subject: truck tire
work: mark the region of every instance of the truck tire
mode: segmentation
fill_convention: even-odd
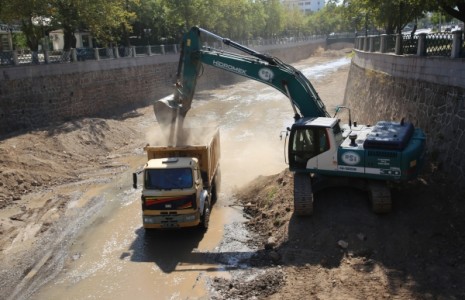
[[[311,216],[313,213],[313,196],[310,176],[306,173],[294,173],[294,214],[298,216]]]
[[[206,201],[204,206],[204,210],[202,215],[201,217],[201,221],[200,225],[202,229],[206,231],[208,229],[210,216],[211,211],[210,202],[208,201]]]

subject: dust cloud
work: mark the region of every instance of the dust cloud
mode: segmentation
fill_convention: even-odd
[[[150,146],[193,146],[204,145],[208,143],[213,135],[218,129],[218,125],[210,125],[210,127],[189,127],[188,125],[184,124],[183,128],[175,128],[175,136],[174,143],[170,142],[170,127],[154,126],[148,130],[145,134],[145,139]]]
[[[217,98],[213,97],[207,101],[196,103],[183,121],[183,130],[178,132],[178,146],[197,145],[202,145],[206,144],[217,128],[220,132],[220,143],[221,153],[220,164],[222,180],[222,190],[226,192],[240,187],[261,175],[265,176],[281,172],[286,166],[284,156],[284,141],[279,138],[280,131],[284,129],[283,112],[285,112],[290,120],[293,113],[288,100],[278,92],[272,97],[268,97],[265,103],[267,107],[269,101],[273,102],[273,109],[264,109],[262,100],[255,101],[254,97],[261,97],[269,92],[269,88],[252,81],[242,83],[233,95],[224,95],[231,90],[220,89],[214,90],[215,95],[223,95]],[[167,146],[169,142],[169,128],[164,128],[159,124],[146,133],[146,141],[153,146]],[[256,96],[250,97],[250,89],[255,90],[257,86],[266,89],[264,93],[258,92]],[[238,102],[224,100],[229,97],[238,98]],[[275,105],[281,106],[277,110]]]
[[[187,138],[183,141],[183,145],[197,145],[205,143],[204,137],[209,135],[204,128],[219,128],[220,132],[222,188],[224,192],[241,187],[259,176],[265,176],[278,173],[287,168],[285,156],[285,134],[281,140],[279,135],[293,123],[294,113],[287,97],[274,89],[268,86],[252,80],[234,84],[234,88],[221,88],[198,91],[195,96],[190,110],[186,116],[183,127]],[[331,108],[342,103],[344,96],[344,89],[339,90],[328,84],[325,75],[336,72],[340,69],[348,70],[349,60],[342,60],[335,64],[333,54],[327,57],[313,57],[298,63],[297,67],[305,72],[327,106]],[[147,133],[146,137],[149,145],[166,145],[169,134],[160,130],[158,125]],[[335,76],[330,76],[331,80],[339,82],[347,82],[347,70]]]
[[[229,187],[233,189],[239,188],[250,182],[257,177],[270,175],[278,173],[287,167],[284,161],[284,142],[280,142],[278,137],[271,139],[264,134],[260,134],[254,135],[253,142],[247,143],[239,143],[227,135],[229,134],[223,134],[221,142],[222,148],[222,158],[221,162],[223,178],[223,184],[226,188]]]

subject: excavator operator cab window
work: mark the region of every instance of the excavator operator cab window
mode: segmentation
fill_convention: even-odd
[[[315,136],[313,128],[299,128],[294,131],[294,133],[291,137],[290,150],[290,162],[291,166],[294,165],[298,168],[305,168],[307,161],[311,158],[316,155],[315,142]]]
[[[326,151],[329,150],[329,139],[325,128],[318,128],[319,146],[319,152],[318,154]]]
[[[303,127],[301,128],[296,128],[292,134],[291,132],[290,143],[290,147],[289,151],[290,155],[290,168],[294,167],[299,169],[306,168],[307,162],[310,159],[325,151],[329,150],[330,146],[326,128],[320,127]]]
[[[295,137],[293,141],[293,150],[296,151],[300,152],[305,151],[313,151],[314,149],[314,134],[313,130],[304,129],[300,129],[295,131]]]
[[[336,144],[339,145],[342,143],[343,139],[342,131],[339,125],[339,123],[338,123],[334,125],[332,129]]]

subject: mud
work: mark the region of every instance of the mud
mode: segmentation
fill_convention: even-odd
[[[313,217],[308,218],[292,216],[292,175],[287,170],[275,175],[258,178],[247,187],[237,192],[237,199],[250,219],[247,224],[248,228],[258,236],[252,242],[257,248],[255,264],[259,270],[267,270],[268,275],[279,277],[283,271],[286,279],[279,283],[280,287],[270,286],[272,296],[256,296],[254,288],[240,294],[230,290],[243,282],[241,274],[229,282],[215,281],[216,288],[222,290],[226,298],[245,299],[255,296],[260,299],[354,299],[462,299],[465,295],[463,284],[465,269],[462,250],[465,245],[463,235],[465,224],[462,217],[465,208],[459,199],[446,198],[450,187],[442,181],[441,176],[428,168],[421,178],[406,185],[393,187],[394,211],[387,215],[376,215],[371,212],[367,197],[364,193],[345,188],[322,191],[316,197]],[[269,281],[268,276],[253,283],[258,287]]]
[[[371,214],[365,194],[350,190],[324,191],[316,197],[314,218],[297,218],[292,215],[292,180],[284,162],[283,141],[279,140],[280,131],[291,124],[293,114],[287,99],[270,88],[259,89],[256,85],[242,83],[237,86],[199,92],[189,115],[188,126],[201,127],[219,125],[221,130],[223,190],[221,200],[213,207],[211,227],[206,235],[192,234],[146,236],[140,225],[140,210],[137,191],[131,189],[131,173],[144,163],[143,147],[153,139],[154,119],[152,108],[148,107],[109,119],[85,119],[15,135],[0,142],[0,250],[0,295],[11,295],[5,299],[100,298],[126,299],[132,297],[143,299],[158,295],[163,299],[211,298],[220,299],[363,299],[367,298],[460,299],[465,297],[463,280],[465,273],[463,254],[464,240],[463,204],[447,197],[447,189],[452,189],[433,166],[429,166],[426,174],[417,181],[394,189],[394,212],[386,217]],[[318,78],[318,70],[308,74],[331,114],[335,106],[342,103],[348,70],[348,63]],[[296,65],[299,69],[318,68],[328,62],[334,62],[348,55],[343,51],[323,52]]]

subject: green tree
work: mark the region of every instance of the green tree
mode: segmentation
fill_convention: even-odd
[[[265,26],[263,32],[263,37],[271,38],[281,34],[281,32],[285,29],[284,18],[284,8],[279,0],[261,0],[264,6],[265,16]]]
[[[305,14],[295,7],[295,8],[284,9],[284,30],[283,34],[286,36],[299,36],[301,32],[302,33],[306,33],[306,19]]]
[[[26,45],[33,51],[38,51],[41,39],[43,39],[45,30],[48,28],[49,19],[45,17],[50,15],[49,14],[47,3],[45,0],[2,0],[0,7],[0,19],[5,22],[11,22],[16,21],[21,22],[22,30],[26,38]]]
[[[131,30],[131,25],[130,21],[134,18],[135,14],[129,10],[129,0],[83,0],[79,1],[69,0],[51,0],[50,5],[55,26],[63,28],[64,34],[64,50],[76,47],[76,42],[74,32],[82,30],[89,30],[95,38],[99,40],[102,44],[108,45],[118,40],[118,36],[123,35]],[[135,4],[136,2],[132,0],[131,3]]]
[[[252,6],[250,0],[232,0],[230,1],[224,1],[219,3],[220,10],[219,11],[223,12],[218,19],[221,23],[221,29],[214,25],[218,30],[218,32],[222,32],[223,35],[227,36],[232,39],[241,39],[248,38],[249,32],[251,31],[252,11]]]
[[[211,10],[214,9],[215,0],[192,0],[188,1],[182,0],[165,0],[165,4],[168,10],[167,15],[170,21],[175,28],[177,28],[178,33],[181,33],[187,31],[192,27],[201,24],[205,24],[209,22],[206,17]],[[213,4],[212,6],[209,4]]]
[[[436,0],[437,3],[442,10],[451,16],[463,22],[465,22],[465,0]]]
[[[139,6],[134,8],[136,14],[136,18],[133,24],[133,35],[140,37],[151,43],[153,42],[158,43],[173,43],[176,41],[174,37],[175,35],[172,31],[171,21],[169,20],[168,13],[168,8],[164,0],[141,0]]]
[[[440,10],[431,14],[431,18],[430,19],[432,24],[434,24],[438,29],[441,25],[442,24],[449,22],[453,19],[452,16],[449,15],[444,13],[444,12]]]
[[[328,9],[326,6],[324,9],[317,12],[313,12],[307,16],[307,25],[310,31],[310,33],[320,35],[324,34],[328,34],[331,32],[335,31],[335,23],[337,18],[334,14],[334,9]]]
[[[428,1],[420,0],[351,0],[347,0],[343,3],[352,9],[355,19],[357,14],[365,19],[360,21],[362,22],[369,23],[376,27],[384,29],[386,33],[391,34],[395,32],[400,33],[403,28],[409,23],[424,16],[429,7]]]
[[[189,1],[181,0],[163,0],[166,11],[166,16],[168,20],[169,31],[173,32],[177,32],[177,36],[179,37],[193,26],[198,26],[233,39],[245,39],[257,35],[259,31],[262,31],[265,24],[264,18],[266,16],[263,2],[250,0],[193,0]]]
[[[265,8],[263,3],[259,1],[251,1],[251,4],[249,13],[250,17],[249,16],[250,23],[249,21],[250,26],[249,35],[250,38],[259,38],[262,33],[266,23],[266,17]]]

